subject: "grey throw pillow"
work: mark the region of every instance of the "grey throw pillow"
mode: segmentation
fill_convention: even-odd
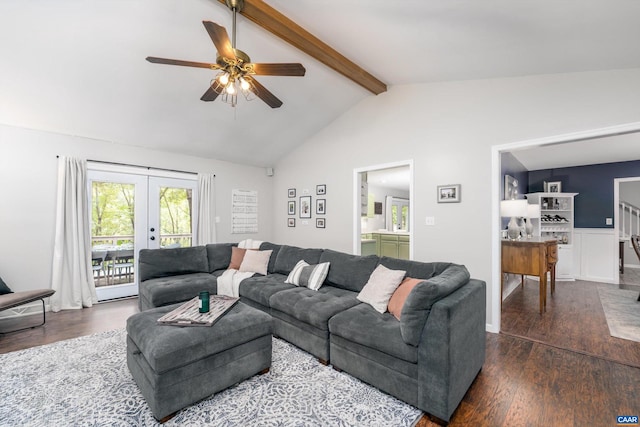
[[[402,337],[405,343],[415,346],[418,346],[421,336],[432,306],[436,302],[450,294],[468,282],[470,278],[468,270],[463,265],[451,265],[439,275],[435,276],[416,285],[407,298],[401,313],[400,328]]]
[[[0,276],[0,295],[6,294],[13,293],[11,290],[5,283]]]

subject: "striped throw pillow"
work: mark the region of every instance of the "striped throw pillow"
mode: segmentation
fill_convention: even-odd
[[[310,265],[303,260],[300,260],[294,267],[289,274],[286,280],[285,279],[285,283],[293,284],[297,286],[301,286],[300,285],[299,279],[303,268],[308,266]]]
[[[303,260],[301,260],[296,265],[284,282],[293,284],[297,286],[304,286],[312,290],[317,291],[322,285],[327,276],[330,266],[329,262],[322,263],[315,265],[310,265]]]

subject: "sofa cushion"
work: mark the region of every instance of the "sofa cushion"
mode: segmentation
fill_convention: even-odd
[[[208,262],[209,262],[209,272],[211,273],[215,271],[222,270],[226,270],[230,264],[232,252],[232,248],[237,246],[233,243],[216,243],[214,244],[207,244],[206,246]]]
[[[139,264],[140,282],[155,278],[194,273],[209,273],[209,262],[205,246],[197,246],[195,247],[158,249],[141,249],[139,257]]]
[[[226,268],[229,269],[233,269],[238,270],[240,267],[244,258],[247,249],[235,247],[231,247],[231,256],[229,264]]]
[[[371,348],[412,363],[417,363],[418,357],[417,347],[409,345],[403,341],[400,329],[400,323],[389,313],[381,314],[367,304],[359,304],[332,317],[329,321],[329,329],[331,333],[366,347]]]
[[[401,319],[401,315],[402,309],[410,293],[417,284],[423,281],[423,279],[418,279],[407,277],[402,281],[389,300],[387,309],[393,316],[399,320]]]
[[[387,310],[387,306],[391,297],[403,279],[405,274],[404,270],[391,270],[382,265],[378,265],[369,278],[369,279],[357,297],[359,301],[369,304],[380,313],[385,313]]]
[[[401,313],[400,328],[403,339],[406,343],[416,346],[419,344],[423,329],[429,315],[431,308],[434,303],[450,294],[468,282],[470,277],[468,270],[464,266],[452,264],[444,271],[440,274],[422,282],[416,285],[407,298]]]
[[[251,250],[246,252],[243,259],[239,269],[237,269],[241,272],[252,272],[257,273],[263,275],[267,275],[267,271],[270,257],[272,253],[272,250],[264,251],[255,250]]]
[[[395,270],[406,270],[406,277],[410,277],[422,279],[428,279],[441,273],[452,264],[443,262],[434,262],[428,263],[392,258],[384,256],[380,258],[380,263],[386,267]]]
[[[303,260],[310,264],[318,264],[320,260],[320,257],[323,252],[323,249],[307,249],[291,246],[283,245],[278,252],[273,272],[281,274],[288,275],[298,262],[298,261]]]
[[[268,242],[263,242],[260,246],[259,250],[272,250],[272,255],[271,255],[268,267],[268,273],[270,274],[275,272],[275,265],[278,254],[282,246]]]
[[[255,276],[244,280],[240,283],[239,292],[241,299],[247,299],[264,307],[269,308],[270,297],[274,294],[281,291],[291,289],[295,287],[294,285],[284,283],[286,276],[279,274],[270,274],[266,276]]]
[[[320,258],[320,262],[330,262],[331,266],[326,281],[328,285],[357,292],[361,291],[379,262],[379,258],[375,255],[363,256],[359,256],[326,249]]]
[[[279,292],[272,295],[269,301],[272,311],[276,310],[286,314],[298,320],[321,330],[328,331],[328,320],[336,314],[358,304],[355,292],[350,291],[330,286],[324,286],[317,291],[301,287],[295,287],[291,289]]]
[[[196,296],[202,291],[208,291],[212,294],[217,294],[217,280],[215,276],[208,273],[192,273],[190,274],[180,275],[156,278],[147,280],[140,286],[140,294],[154,307],[158,307],[186,301]]]

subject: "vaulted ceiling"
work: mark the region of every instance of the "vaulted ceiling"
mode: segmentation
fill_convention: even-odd
[[[143,58],[153,56],[214,63],[216,51],[201,21],[210,20],[231,30],[231,11],[217,0],[4,0],[0,2],[0,123],[93,138],[113,142],[263,166],[272,165],[281,157],[372,93],[245,18],[238,16],[238,47],[249,54],[254,62],[300,62],[306,67],[306,77],[262,77],[258,80],[285,103],[280,109],[272,109],[260,101],[242,102],[234,109],[224,103],[199,101],[214,75],[210,70],[151,64]],[[390,87],[397,85],[611,69],[640,68],[640,3],[636,0],[486,0],[403,0],[265,0],[270,5]]]

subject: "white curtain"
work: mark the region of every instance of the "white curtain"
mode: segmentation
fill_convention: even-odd
[[[87,191],[87,169],[86,160],[64,157],[60,157],[58,167],[58,182],[56,227],[53,258],[52,281],[52,289],[57,292],[50,298],[51,308],[54,312],[69,309],[80,309],[84,307],[91,307],[97,300],[91,264],[91,247],[89,211]]]
[[[198,213],[195,241],[194,245],[205,245],[211,243],[216,243],[215,204],[215,174],[198,174]]]

